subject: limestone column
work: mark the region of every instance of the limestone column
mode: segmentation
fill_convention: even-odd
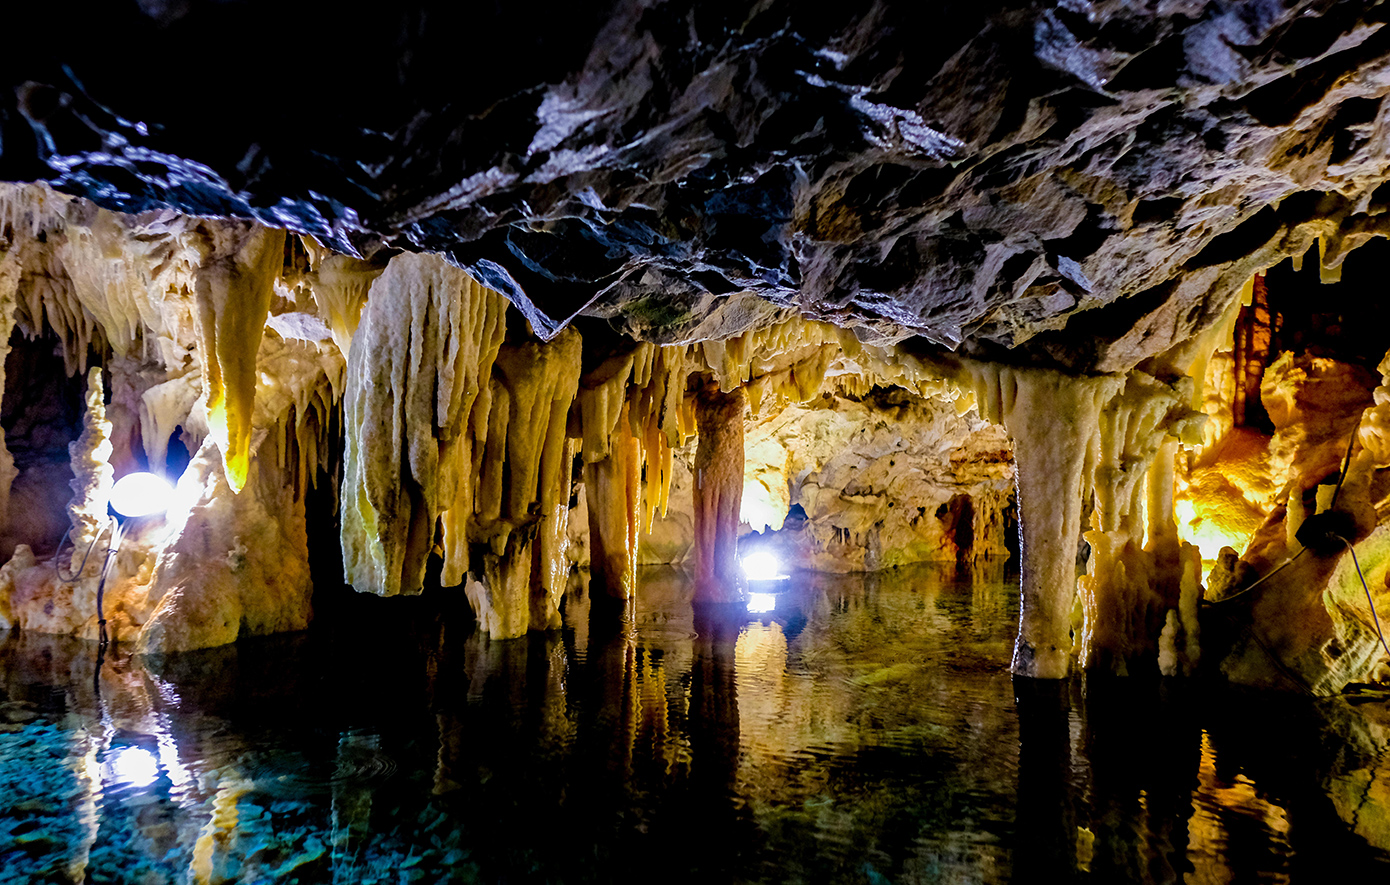
[[[1002,420],[1014,441],[1021,543],[1021,588],[1019,632],[1011,669],[1017,675],[1042,678],[1064,678],[1069,674],[1072,651],[1072,611],[1077,589],[1076,556],[1081,533],[1084,480],[1095,460],[1094,447],[1102,404],[1109,401],[1119,385],[1114,379],[1074,377],[1046,370],[1014,371],[1001,375]]]
[[[641,491],[640,479],[642,462],[641,442],[630,432],[629,407],[625,402],[607,456],[598,461],[584,463],[584,478],[589,514],[591,561],[591,589],[614,599],[629,599],[634,595]]]
[[[737,537],[744,473],[744,423],[745,396],[741,387],[727,393],[710,386],[697,397],[696,408],[698,443],[695,462],[694,515],[696,570],[695,600],[700,602],[715,603],[737,602],[740,597],[737,552]]]

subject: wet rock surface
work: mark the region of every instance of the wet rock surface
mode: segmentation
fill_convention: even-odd
[[[1218,313],[1248,275],[1324,236],[1327,265],[1384,226],[1390,39],[1385,5],[1322,0],[1221,2],[865,3],[827,9],[794,3],[627,2],[468,7],[407,1],[354,18],[320,2],[147,0],[138,4],[29,5],[12,13],[14,40],[0,67],[0,179],[45,181],[114,209],[244,217],[314,235],[339,250],[367,254],[386,248],[439,251],[512,300],[545,337],[582,311],[615,317],[653,340],[681,340],[732,293],[748,290],[880,340],[920,334],[929,345],[1081,370],[1123,370],[1180,342]]]

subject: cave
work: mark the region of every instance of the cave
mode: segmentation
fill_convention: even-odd
[[[736,881],[740,882],[1305,881],[1390,871],[1390,355],[1380,296],[1390,251],[1390,4],[1344,0],[1236,0],[802,4],[668,0],[468,5],[409,0],[360,14],[314,0],[128,0],[14,8],[0,82],[0,882]]]

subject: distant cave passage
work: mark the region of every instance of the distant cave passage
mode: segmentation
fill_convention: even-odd
[[[50,333],[31,340],[18,328],[12,334],[5,362],[5,387],[0,406],[0,424],[4,430],[4,443],[14,460],[16,474],[9,490],[9,507],[0,517],[0,559],[9,559],[18,544],[27,544],[40,556],[53,553],[68,526],[66,507],[73,493],[70,484],[73,478],[68,447],[81,433],[84,386],[82,375],[68,377],[57,338]]]
[[[968,494],[956,494],[947,502],[939,506],[935,515],[942,523],[944,538],[953,543],[955,548],[955,562],[961,565],[968,564],[971,560],[975,537],[974,524],[974,502]]]

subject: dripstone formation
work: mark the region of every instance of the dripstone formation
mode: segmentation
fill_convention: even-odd
[[[418,592],[434,558],[496,637],[553,626],[572,565],[589,565],[597,591],[631,596],[640,561],[689,561],[710,601],[739,595],[728,561],[739,526],[761,527],[740,496],[796,515],[805,562],[836,570],[994,555],[1018,511],[1023,609],[1014,672],[1056,678],[1080,668],[1180,674],[1206,667],[1242,681],[1323,692],[1386,675],[1371,607],[1389,608],[1380,549],[1386,349],[1360,315],[1356,250],[1390,232],[1390,7],[1380,2],[1247,2],[862,3],[828,9],[795,3],[393,4],[357,18],[323,2],[145,0],[127,4],[30,5],[7,14],[18,39],[0,62],[0,180],[6,180],[0,300],[16,361],[50,335],[69,375],[102,366],[108,399],[78,410],[113,450],[73,449],[78,477],[145,464],[171,473],[170,437],[188,451],[187,520],[167,538],[136,538],[116,598],[142,650],[195,647],[307,623],[307,567],[266,580],[270,553],[307,562],[305,497],[322,482],[335,507],[345,578],[361,591]],[[90,587],[41,577],[57,541],[19,510],[27,468],[62,447],[28,432],[0,458],[14,556],[0,573],[0,616],[21,628],[91,633]],[[901,447],[879,436],[829,451],[840,415],[903,423]],[[182,559],[219,562],[218,603],[185,601]],[[1332,507],[1344,542],[1300,556],[1299,526]],[[1351,545],[1364,554],[1365,591],[1342,562]],[[1320,282],[1277,269],[1288,258],[1315,266]],[[1246,596],[1240,592],[1293,556],[1299,561]],[[100,481],[78,489],[87,510],[99,509]]]

